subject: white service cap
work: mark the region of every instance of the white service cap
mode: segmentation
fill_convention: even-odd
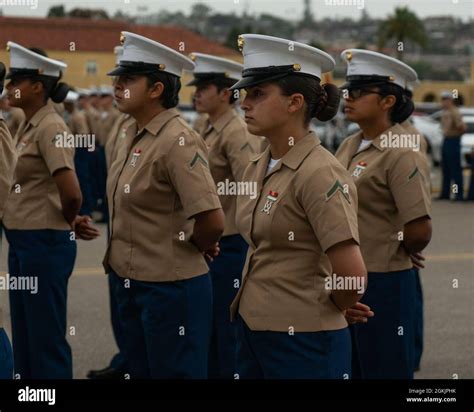
[[[79,93],[78,93],[74,91],[70,90],[67,94],[65,99],[64,102],[68,103],[72,103],[76,102],[79,98]]]
[[[233,85],[231,89],[237,89],[252,86],[267,81],[279,79],[291,74],[305,75],[321,79],[322,74],[333,70],[335,66],[335,61],[330,55],[319,49],[294,41],[270,36],[255,34],[243,34],[238,37],[238,44],[243,54],[244,60],[242,76],[242,80]]]
[[[110,85],[101,85],[99,89],[98,90],[98,94],[101,96],[113,96],[114,94],[114,87]]]
[[[17,75],[40,75],[60,78],[62,72],[67,68],[67,64],[41,55],[22,46],[16,43],[9,41],[7,44],[7,49],[10,53],[10,70],[6,78],[10,78]]]
[[[243,65],[231,60],[211,55],[194,52],[190,54],[191,60],[196,64],[193,73],[194,79],[186,85],[191,86],[203,82],[218,78],[227,78],[232,79],[236,82],[242,78],[242,73]]]
[[[373,86],[388,83],[396,84],[404,89],[408,89],[409,85],[417,81],[418,77],[416,72],[408,65],[396,59],[374,51],[359,49],[348,49],[341,52],[341,57],[347,64],[346,83],[340,88],[353,88],[367,86]]]
[[[142,74],[147,74],[157,72],[165,72],[181,78],[182,70],[193,70],[194,64],[191,60],[182,54],[160,43],[140,35],[128,32],[122,32],[121,37],[121,42],[123,45],[123,53],[118,66],[107,74],[111,76],[118,76],[125,73]]]

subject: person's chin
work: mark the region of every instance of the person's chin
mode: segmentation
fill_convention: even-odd
[[[344,115],[347,121],[348,120],[352,122],[355,122],[357,120],[357,116],[355,112],[352,110],[348,110],[350,111],[344,111]]]
[[[262,135],[262,129],[257,125],[253,123],[247,123],[247,128],[250,133],[254,135]]]
[[[204,114],[208,113],[207,107],[201,103],[195,103],[195,108],[196,112],[200,114]]]
[[[119,111],[126,114],[130,113],[130,109],[128,104],[122,99],[116,99],[116,106]]]

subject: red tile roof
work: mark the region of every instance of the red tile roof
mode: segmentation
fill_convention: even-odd
[[[120,31],[130,31],[150,38],[186,54],[194,51],[222,56],[237,57],[240,53],[221,45],[199,34],[184,28],[171,26],[153,26],[132,24],[125,22],[110,20],[97,20],[77,18],[29,18],[0,16],[0,47],[5,47],[7,41],[13,41],[28,47],[38,47],[47,50],[70,51],[70,42],[75,42],[75,51],[98,52],[111,52],[119,42]],[[179,50],[180,42],[184,42],[185,51]]]

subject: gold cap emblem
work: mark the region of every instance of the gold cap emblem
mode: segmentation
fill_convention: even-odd
[[[244,37],[241,35],[239,35],[238,38],[238,42],[237,42],[239,50],[240,50],[242,53],[243,49],[245,42]]]

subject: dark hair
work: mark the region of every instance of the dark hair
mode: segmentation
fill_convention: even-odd
[[[295,93],[301,93],[304,97],[306,104],[305,120],[305,125],[309,124],[312,118],[316,118],[321,121],[327,121],[331,119],[337,114],[340,100],[340,91],[335,85],[328,83],[321,85],[319,79],[312,77],[299,75],[295,74],[286,76],[276,81],[276,83],[281,89],[284,95],[288,96]]]
[[[202,87],[206,87],[210,85],[215,85],[218,93],[225,89],[228,89],[236,83],[235,79],[224,77],[216,77],[206,80],[202,80],[195,86],[198,88]],[[229,105],[233,105],[238,99],[239,94],[235,97],[235,91],[232,92],[229,98]]]
[[[158,72],[154,73],[146,74],[147,82],[148,87],[151,88],[156,82],[160,82],[164,84],[164,89],[162,94],[159,99],[163,107],[167,109],[172,108],[177,106],[179,102],[179,92],[181,88],[181,83],[180,78],[171,74],[162,72]]]
[[[415,108],[412,98],[412,93],[395,84],[385,84],[378,87],[382,96],[395,95],[396,101],[390,112],[390,120],[394,123],[401,123],[408,119],[413,112]]]
[[[234,79],[223,77],[219,77],[210,82],[210,84],[214,84],[217,88],[218,93],[225,89],[228,89],[236,83],[236,80]],[[234,91],[231,91],[231,94],[229,100],[229,104],[232,105],[238,100],[238,97],[236,97]]]
[[[46,102],[50,97],[53,102],[58,103],[63,102],[70,88],[67,84],[59,81],[62,76],[62,72],[60,72],[60,76],[58,78],[50,76],[38,75],[30,77],[31,82],[40,82],[45,90],[45,94],[44,98]],[[34,47],[31,47],[28,49],[44,57],[48,57],[47,53],[42,49]]]

